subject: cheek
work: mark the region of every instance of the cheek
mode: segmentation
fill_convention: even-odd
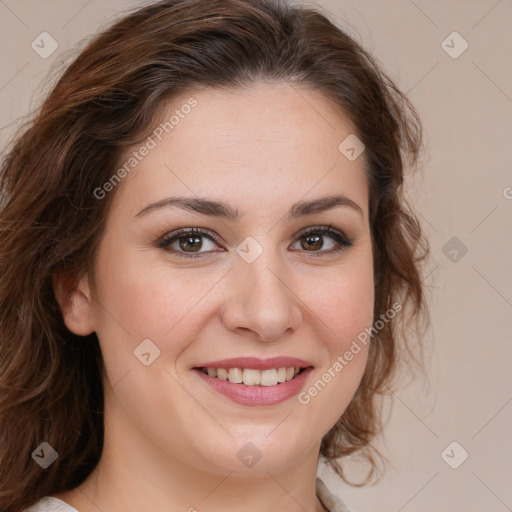
[[[334,272],[330,279],[326,279],[322,293],[320,288],[310,290],[307,304],[317,318],[315,325],[317,337],[323,342],[318,344],[318,354],[322,354],[322,365],[305,388],[298,396],[298,401],[304,412],[303,418],[307,425],[302,430],[315,432],[319,430],[327,433],[340,418],[352,400],[360,382],[366,366],[370,339],[366,331],[372,326],[374,301],[373,273],[371,266],[361,266]]]
[[[370,256],[357,259],[357,264],[348,265],[333,272],[329,279],[324,279],[324,286],[309,290],[308,299],[308,306],[321,321],[317,321],[316,325],[322,334],[322,343],[318,349],[323,353],[322,366],[317,376],[316,384],[306,392],[301,403],[306,404],[315,397],[316,404],[326,415],[327,424],[335,422],[348,405],[356,391],[366,366],[370,339],[369,333],[373,322],[374,290],[373,267]]]
[[[373,321],[374,299],[374,290],[373,269],[371,265],[354,265],[343,269],[339,269],[323,277],[322,282],[317,281],[317,287],[311,286],[304,293],[308,305],[321,320],[328,340],[331,352],[344,350],[365,328],[369,328]]]
[[[185,346],[187,340],[193,338],[194,329],[202,327],[197,317],[205,314],[204,305],[208,303],[208,292],[214,288],[220,277],[219,272],[210,272],[203,268],[176,269],[161,261],[155,263],[141,250],[123,257],[113,258],[105,257],[102,261],[102,266],[97,270],[98,305],[96,309],[97,321],[97,334],[101,340],[109,340],[105,351],[120,360],[133,357],[133,350],[145,339],[151,339],[167,356],[174,359]]]

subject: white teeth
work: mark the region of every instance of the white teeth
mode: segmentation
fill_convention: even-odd
[[[217,372],[217,377],[222,380],[227,380],[228,378],[228,372],[226,369],[220,368],[216,370],[215,369],[213,370]]]
[[[261,381],[261,374],[258,370],[248,369],[244,369],[243,372],[243,383],[247,385],[259,385]]]
[[[235,383],[242,383],[243,379],[243,373],[241,369],[239,368],[230,368],[228,374],[228,378],[230,382]]]
[[[202,371],[211,377],[218,378],[222,380],[227,380],[234,383],[242,383],[246,385],[257,386],[273,386],[279,383],[283,383],[292,379],[299,373],[301,367],[283,367],[279,368],[269,369],[264,370],[232,368],[203,368]]]
[[[277,370],[275,369],[269,369],[267,370],[262,370],[261,373],[261,385],[264,386],[272,386],[277,384],[278,383],[277,376]]]

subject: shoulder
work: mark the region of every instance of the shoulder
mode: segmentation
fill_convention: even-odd
[[[78,512],[77,510],[66,503],[60,499],[48,496],[45,496],[29,508],[23,512]]]
[[[316,479],[316,493],[322,503],[326,509],[330,512],[351,512],[350,510],[341,499],[330,492],[324,482],[318,477]]]

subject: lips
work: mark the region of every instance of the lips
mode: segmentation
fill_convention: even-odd
[[[274,405],[289,399],[300,392],[313,369],[312,365],[307,361],[290,357],[277,357],[264,360],[249,357],[247,358],[236,358],[205,362],[193,368],[194,373],[212,390],[238,404],[249,406]],[[282,380],[274,385],[267,382],[267,385],[247,385],[241,382],[232,382],[215,377],[215,372],[211,375],[204,371],[208,368],[211,369],[220,368],[227,370],[236,369],[236,372],[247,370],[274,372],[276,368],[286,368],[295,369],[296,373],[291,380]]]

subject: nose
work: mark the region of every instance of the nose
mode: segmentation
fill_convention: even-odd
[[[264,251],[253,263],[248,263],[241,258],[235,263],[236,267],[229,275],[227,298],[224,302],[221,315],[223,323],[228,330],[242,334],[249,331],[261,341],[267,342],[282,339],[284,335],[294,332],[299,326],[302,320],[302,315],[300,306],[301,302],[293,285],[287,277],[289,275],[277,260],[268,256],[268,251]]]

